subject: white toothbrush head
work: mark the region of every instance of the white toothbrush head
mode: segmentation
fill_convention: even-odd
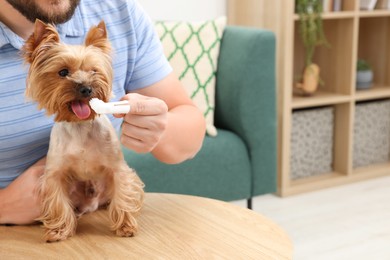
[[[103,105],[106,103],[101,100],[97,98],[92,98],[89,102],[90,105],[93,110],[98,114],[103,114],[103,111],[105,106]]]
[[[89,102],[90,105],[93,110],[98,114],[127,114],[130,110],[130,105],[128,101],[111,102],[107,103],[97,98],[92,98]]]

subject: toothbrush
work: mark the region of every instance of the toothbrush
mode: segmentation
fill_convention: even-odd
[[[130,110],[130,105],[128,101],[124,100],[125,101],[113,102],[105,103],[105,102],[97,98],[92,98],[89,102],[90,105],[93,110],[98,114],[127,114]]]

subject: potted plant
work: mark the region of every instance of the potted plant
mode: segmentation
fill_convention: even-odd
[[[296,11],[299,16],[299,31],[305,50],[305,66],[303,69],[302,81],[296,84],[298,91],[305,95],[311,95],[316,91],[320,82],[320,69],[318,65],[313,62],[313,58],[316,48],[322,45],[329,46],[329,45],[324,33],[321,14],[323,9],[322,1],[318,0],[296,0]]]
[[[371,87],[372,86],[373,78],[373,71],[371,66],[366,60],[362,59],[358,59],[357,64],[356,86],[357,89],[367,89]]]

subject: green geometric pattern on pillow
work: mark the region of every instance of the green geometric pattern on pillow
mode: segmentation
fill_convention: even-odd
[[[172,22],[160,21],[156,22],[155,27],[164,49],[164,52],[174,71],[185,88],[188,94],[205,116],[207,127],[207,133],[214,137],[217,133],[214,123],[215,93],[215,85],[217,68],[217,64],[221,40],[226,23],[226,18],[222,17],[214,20],[199,22],[188,22],[180,21]]]

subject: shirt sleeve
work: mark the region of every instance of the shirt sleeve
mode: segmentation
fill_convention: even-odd
[[[164,54],[161,42],[156,32],[152,21],[137,1],[134,1],[134,5],[130,13],[135,34],[136,49],[134,65],[133,69],[128,76],[128,81],[125,87],[127,91],[133,90],[149,86],[165,78],[168,74],[172,72],[172,69],[167,59]]]

